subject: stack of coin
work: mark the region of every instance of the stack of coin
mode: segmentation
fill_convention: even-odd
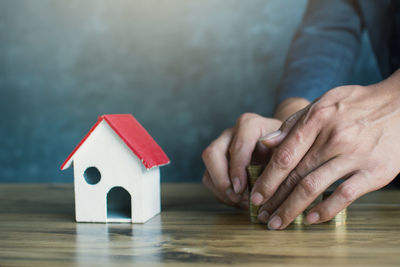
[[[341,211],[332,219],[328,222],[338,225],[344,224],[346,223],[347,215],[347,210],[346,208]],[[324,200],[328,198],[333,192],[333,191],[328,190],[323,193],[322,198]]]
[[[292,223],[296,225],[303,224],[305,219],[305,212],[303,212],[295,218]]]
[[[258,214],[259,206],[254,205],[251,201],[251,197],[250,195],[253,187],[258,178],[262,173],[266,165],[250,165],[247,167],[248,179],[248,183],[249,205],[249,209],[250,219],[251,223],[260,223],[257,218]],[[298,216],[297,216],[293,222],[293,224],[303,224],[307,213],[312,207],[321,201],[321,195],[302,213]],[[337,225],[344,224],[347,218],[347,211],[348,210],[344,209],[335,216],[330,222]],[[325,191],[322,195],[322,200],[327,199],[334,191]]]
[[[295,224],[306,224],[306,218],[307,214],[311,209],[313,207],[321,201],[321,196],[318,196],[305,210],[294,219],[292,223]]]
[[[248,185],[249,203],[249,207],[250,219],[251,223],[259,223],[258,219],[257,218],[258,214],[259,206],[255,206],[251,201],[251,192],[254,185],[256,181],[263,171],[265,167],[264,165],[251,165],[247,167],[248,179]]]
[[[249,205],[249,209],[250,219],[251,223],[260,223],[257,218],[258,216],[259,206],[254,205],[251,201],[251,197],[250,195],[253,187],[255,183],[258,178],[262,173],[265,167],[265,165],[250,165],[247,167],[248,179],[248,183]],[[305,212],[304,212],[297,216],[293,222],[293,224],[303,224],[305,217]]]

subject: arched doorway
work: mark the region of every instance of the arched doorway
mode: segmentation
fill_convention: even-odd
[[[131,197],[128,191],[119,186],[111,188],[107,195],[107,222],[131,222]]]

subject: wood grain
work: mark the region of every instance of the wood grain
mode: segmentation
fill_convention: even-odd
[[[246,212],[238,211],[217,203],[207,190],[198,184],[163,184],[162,189],[162,214],[154,218],[144,225],[74,223],[73,189],[71,185],[10,185],[2,184],[0,188],[0,266],[119,266],[144,265],[149,266],[240,265],[253,266],[270,264],[275,265],[327,265],[400,265],[400,191],[383,191],[371,193],[354,203],[348,210],[347,224],[338,226],[331,223],[309,226],[295,225],[284,231],[268,231],[264,225],[251,225]]]

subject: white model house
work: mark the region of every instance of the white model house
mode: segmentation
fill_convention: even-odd
[[[132,115],[128,114],[101,115],[96,123],[89,132],[76,147],[61,166],[61,170],[67,169],[73,162],[74,168],[74,179],[76,222],[122,222],[143,223],[160,212],[160,176],[159,167],[169,163],[169,159],[160,147],[149,134],[137,121]]]

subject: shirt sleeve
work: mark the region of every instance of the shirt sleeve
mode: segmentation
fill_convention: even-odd
[[[363,25],[358,6],[357,1],[343,0],[338,1],[326,0],[310,0],[307,7],[301,24],[294,37],[287,56],[282,79],[279,85],[277,95],[277,104],[290,97],[302,97],[312,101],[320,96],[327,91],[335,87],[348,83],[352,75],[356,60],[358,57],[361,44],[361,36]]]

